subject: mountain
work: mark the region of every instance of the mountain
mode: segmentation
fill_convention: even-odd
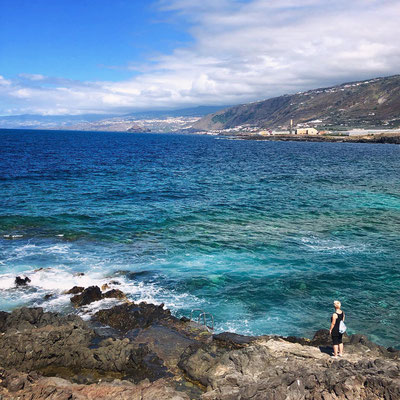
[[[200,130],[215,130],[232,128],[243,125],[254,126],[267,129],[287,128],[292,118],[294,124],[306,124],[319,126],[328,129],[351,127],[369,128],[376,127],[396,128],[400,126],[400,75],[378,78],[363,81],[347,83],[327,88],[317,89],[291,95],[285,95],[258,102],[235,106],[206,116],[193,124],[193,128]]]
[[[151,130],[157,132],[178,130],[185,127],[201,117],[227,107],[228,106],[200,106],[197,107],[169,110],[152,110],[136,112],[121,115],[111,114],[53,115],[39,115],[31,114],[4,116],[0,116],[0,128],[43,129],[62,129],[95,130],[124,131],[133,126],[138,129]],[[178,121],[170,121],[175,118]],[[139,126],[136,126],[139,120]]]
[[[224,105],[226,106],[202,106],[187,108],[172,110],[154,110],[139,112],[130,113],[125,115],[135,117],[138,119],[159,118],[172,117],[202,117],[211,113],[214,113],[230,106]]]
[[[27,114],[20,115],[0,116],[0,128],[13,129],[62,129],[74,124],[87,123],[91,123],[103,119],[116,117],[115,115],[95,114],[67,115],[49,115]]]

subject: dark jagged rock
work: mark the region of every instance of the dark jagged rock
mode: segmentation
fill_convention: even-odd
[[[69,290],[64,293],[67,294],[78,294],[84,291],[85,289],[84,287],[76,286],[75,286]]]
[[[377,351],[378,352],[382,354],[382,355],[389,356],[391,355],[389,351],[384,347],[376,344],[370,341],[365,335],[359,334],[354,334],[349,337],[349,343],[352,345],[362,345],[371,350]]]
[[[2,311],[0,311],[0,332],[4,332],[6,328],[7,323],[7,319],[9,315],[9,313]]]
[[[373,399],[400,399],[400,363],[386,358],[371,358],[366,361],[364,351],[349,353],[346,359],[334,360],[314,346],[305,346],[275,337],[268,339],[259,339],[240,349],[223,349],[215,344],[189,347],[182,356],[179,365],[189,378],[207,387],[207,391],[201,398],[205,400],[251,399],[312,399],[327,400],[346,399],[350,400]]]
[[[197,341],[186,336],[180,332],[165,326],[155,324],[146,329],[140,329],[135,336],[134,343],[138,344],[142,343],[147,345],[149,349],[158,355],[164,362],[171,371],[177,372],[176,368],[180,358],[180,357],[189,345],[195,345]]]
[[[78,307],[83,306],[102,299],[103,297],[100,288],[97,286],[91,286],[87,288],[80,294],[76,295],[71,298],[71,301],[75,307]]]
[[[322,345],[323,346],[331,345],[332,341],[331,336],[329,333],[329,330],[325,329],[320,329],[315,333],[311,342],[311,344],[315,345],[316,346]]]
[[[23,278],[19,277],[21,276],[17,276],[15,279],[15,285],[18,286],[27,286],[27,284],[31,282],[30,278],[27,277]]]
[[[247,336],[241,335],[234,333],[228,332],[224,332],[216,335],[213,335],[213,339],[219,342],[219,343],[231,348],[239,348],[249,344],[254,341],[258,339],[257,338],[253,336]]]
[[[52,293],[48,293],[50,294],[46,294],[44,297],[44,300],[48,300],[54,296],[54,294]]]
[[[57,327],[66,324],[72,324],[76,326],[82,326],[84,323],[80,317],[73,315],[61,315],[50,312],[44,312],[42,307],[34,308],[22,307],[14,310],[9,314],[7,316],[5,328],[3,331],[15,330],[19,331],[30,330],[36,328],[40,328],[48,325],[57,326]]]
[[[124,300],[126,299],[126,295],[121,290],[117,289],[111,289],[103,294],[103,298],[114,298],[122,300]]]
[[[350,335],[346,341],[344,358],[333,359],[329,332],[325,330],[317,331],[312,340],[291,337],[285,338],[270,336],[249,337],[225,332],[213,336],[198,324],[177,319],[161,306],[141,303],[119,305],[107,310],[99,311],[90,326],[78,316],[44,312],[42,308],[21,308],[10,313],[0,312],[0,399],[17,398],[35,400],[46,398],[63,399],[96,398],[196,400],[361,400],[400,399],[400,352],[394,349],[386,349],[371,342],[364,335]],[[73,384],[53,376],[66,378],[77,384]],[[128,379],[138,385],[114,379]],[[53,378],[41,377],[33,371]],[[190,396],[175,390],[185,390]],[[106,383],[91,384],[101,380]]]
[[[144,303],[143,302],[139,304],[131,303],[133,304],[124,304],[113,307],[114,308],[99,311],[94,315],[93,319],[99,321],[99,322],[124,332],[137,328],[146,328],[163,320],[169,320],[173,319],[179,321],[174,317],[172,316],[169,310],[163,310],[163,304],[158,306],[156,305]]]
[[[129,339],[119,339],[109,338],[101,341],[96,348],[90,347],[95,334],[79,316],[63,316],[53,313],[46,313],[40,308],[33,309],[21,308],[6,316],[6,328],[0,338],[0,359],[2,368],[15,368],[23,372],[38,371],[46,374],[72,378],[81,371],[96,378],[119,377],[127,377],[136,382],[140,381],[146,378],[152,381],[168,375],[167,370],[160,358],[145,346],[137,346],[131,343]]]

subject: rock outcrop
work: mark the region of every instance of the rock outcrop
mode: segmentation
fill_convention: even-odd
[[[110,326],[122,332],[126,332],[136,328],[146,328],[153,324],[163,320],[178,320],[172,316],[170,310],[164,310],[164,305],[162,304],[158,306],[156,305],[143,303],[137,304],[131,303],[133,304],[124,304],[116,306],[110,309],[101,310],[94,315],[93,319]]]
[[[35,373],[31,374],[21,373],[14,370],[8,371],[0,369],[0,399],[7,400],[23,399],[30,400],[57,399],[67,400],[90,399],[113,400],[117,399],[122,400],[189,400],[188,395],[175,389],[171,383],[163,379],[151,383],[147,380],[144,380],[138,384],[133,384],[127,381],[115,380],[112,382],[101,382],[97,384],[91,384],[87,385],[79,384],[72,384],[68,381],[57,377],[42,377]]]
[[[23,308],[14,311],[6,317],[6,328],[0,338],[0,366],[4,368],[14,368],[25,372],[38,371],[45,374],[71,378],[78,377],[83,374],[89,377],[88,381],[103,378],[126,378],[136,382],[147,378],[152,381],[168,375],[167,371],[162,362],[155,353],[150,352],[146,346],[137,346],[128,339],[100,338],[87,325],[82,319],[76,316],[62,316],[52,313],[46,313],[40,308]]]
[[[78,294],[72,297],[71,300],[72,304],[76,307],[80,307],[92,303],[92,302],[101,300],[103,297],[102,293],[99,287],[97,286],[91,286],[87,288],[80,294]]]
[[[121,300],[127,300],[126,296],[121,290],[117,289],[112,289],[104,293],[100,289],[98,286],[91,286],[87,288],[80,287],[74,286],[73,288],[66,292],[66,294],[77,294],[70,298],[71,302],[76,308],[87,305],[93,302],[101,300],[107,298],[113,298]]]
[[[31,279],[27,277],[23,278],[22,278],[19,276],[18,275],[15,279],[15,284],[17,287],[20,286],[27,286],[31,281]]]
[[[179,320],[161,305],[125,303],[96,313],[90,322],[85,322],[78,316],[45,312],[40,308],[21,308],[10,313],[0,312],[0,399],[108,399],[241,400],[357,400],[400,399],[400,351],[376,345],[362,335],[345,336],[345,357],[336,359],[331,358],[332,350],[328,331],[320,330],[310,339],[291,337],[266,336],[254,337],[225,332],[213,336],[203,327],[186,319]],[[122,292],[109,291],[120,297]]]
[[[191,380],[196,381],[208,389],[201,398],[205,400],[251,399],[255,400],[274,399],[278,400],[293,399],[318,399],[323,400],[346,399],[400,399],[400,364],[398,360],[382,358],[379,352],[373,352],[365,357],[366,348],[357,348],[349,345],[346,350],[351,352],[343,359],[333,359],[315,346],[306,346],[275,337],[255,341],[244,347],[231,350],[222,350],[216,343],[187,349],[179,364]]]

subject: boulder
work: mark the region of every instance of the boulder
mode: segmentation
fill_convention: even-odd
[[[23,278],[19,277],[21,276],[17,276],[15,279],[15,285],[18,287],[23,286],[27,286],[27,284],[31,282],[30,278],[27,277]]]
[[[100,288],[97,286],[91,286],[87,288],[80,294],[75,295],[71,299],[72,304],[73,302],[74,307],[78,307],[82,306],[87,305],[95,301],[101,300],[103,297]]]
[[[117,289],[113,289],[108,291],[103,294],[103,298],[114,298],[122,300],[126,300],[126,295],[121,290]]]
[[[69,290],[64,293],[67,294],[78,294],[84,291],[85,289],[84,287],[76,286],[75,286]]]

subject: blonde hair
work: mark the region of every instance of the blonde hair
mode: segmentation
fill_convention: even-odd
[[[341,302],[337,300],[336,299],[333,303],[335,307],[336,307],[340,308],[341,306]]]

